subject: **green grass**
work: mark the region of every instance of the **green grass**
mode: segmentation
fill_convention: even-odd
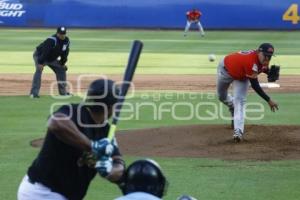
[[[240,50],[255,49],[261,42],[273,42],[277,56],[273,58],[272,63],[279,64],[282,66],[281,74],[300,74],[299,66],[296,64],[300,62],[300,57],[298,53],[300,50],[298,36],[299,32],[286,32],[238,31],[208,31],[206,36],[202,39],[196,32],[191,32],[186,39],[184,38],[181,31],[125,31],[103,30],[78,30],[74,29],[69,31],[69,35],[71,40],[71,50],[68,63],[69,67],[69,73],[87,73],[118,74],[123,73],[129,52],[132,40],[139,39],[144,42],[144,47],[137,71],[140,74],[215,74],[217,62],[208,62],[208,54],[215,53],[218,59],[229,53]],[[0,50],[0,73],[33,73],[34,69],[33,65],[32,54],[35,47],[47,37],[53,33],[53,30],[9,29],[1,29],[0,36],[1,43]],[[49,69],[44,73],[52,73]]]
[[[169,189],[165,199],[173,200],[181,194],[186,193],[202,199],[262,199],[298,199],[299,191],[300,161],[292,161],[260,162],[235,161],[235,162],[218,160],[181,158],[155,158],[162,166],[170,183]],[[62,101],[58,101],[50,97],[44,96],[37,100],[30,99],[26,96],[10,97],[1,96],[0,101],[0,113],[7,113],[0,116],[0,161],[0,185],[1,189],[0,199],[15,199],[16,192],[19,182],[39,150],[29,147],[29,142],[33,139],[43,137],[46,129],[46,119],[50,112],[49,109],[50,105],[56,102],[79,102],[81,98],[77,97]],[[299,124],[299,107],[294,99],[299,99],[300,94],[271,94],[280,105],[280,111],[274,114],[266,106],[265,116],[261,121],[253,123],[274,125],[281,124]],[[228,123],[228,121],[220,119],[209,121],[201,121],[196,118],[185,121],[174,120],[168,112],[162,115],[162,119],[156,121],[150,118],[153,113],[151,107],[140,108],[140,120],[120,121],[120,129],[128,129],[167,126],[189,124],[217,124]],[[165,102],[190,102],[194,105],[200,102],[216,102],[212,95],[189,93],[170,94],[160,93],[139,93],[133,98],[127,101],[134,105],[142,103],[154,103],[160,105]],[[99,198],[109,200],[121,194],[116,186],[105,182],[97,177],[93,182],[86,198],[93,200]],[[186,108],[177,106],[177,115],[186,116]],[[259,98],[254,94],[249,94],[249,102],[256,102]],[[127,164],[138,158],[125,156]],[[201,110],[204,116],[209,116],[204,113],[206,109],[211,110],[210,106],[204,106]],[[123,117],[128,117],[128,113],[123,113]],[[172,108],[166,105],[166,109]]]
[[[144,94],[138,94],[135,98],[127,100],[134,105],[125,106],[122,115],[125,119],[129,118],[132,120],[124,122],[130,128],[156,127],[180,125],[191,124],[220,124],[229,123],[230,119],[225,117],[229,117],[228,108],[218,101],[216,96],[212,93],[205,93],[201,94],[193,93],[151,93],[149,92]],[[267,103],[254,93],[249,94],[247,103],[249,112],[247,112],[246,124],[264,124],[277,125],[279,124],[300,125],[299,119],[300,115],[300,108],[295,100],[300,98],[300,94],[273,94],[269,95],[279,104],[279,111],[275,113],[271,112]],[[258,112],[251,112],[251,109],[263,109]],[[123,122],[121,119],[120,125],[124,130]],[[250,104],[259,104],[253,106]]]
[[[133,97],[128,99],[126,103],[123,107],[119,128],[124,129],[181,125],[192,124],[221,124],[228,123],[230,119],[222,118],[222,116],[230,116],[227,108],[221,104],[213,93],[205,93],[201,94],[193,93],[185,93],[181,92],[177,93],[172,92],[164,93],[146,92],[148,93],[138,93]],[[26,96],[11,97],[9,96],[0,96],[0,104],[5,106],[0,107],[0,113],[7,113],[4,115],[0,115],[0,120],[1,134],[8,134],[25,131],[38,134],[44,131],[46,126],[46,118],[51,112],[51,106],[57,103],[61,104],[71,102],[80,102],[80,97],[74,97],[64,100],[57,100],[48,96],[44,96],[40,99],[31,99]],[[266,102],[253,93],[249,93],[247,103],[258,103],[260,106],[249,106],[248,109],[260,109],[261,104],[263,110],[258,113],[247,113],[247,116],[254,117],[265,116],[258,121],[249,119],[246,123],[251,124],[265,124],[276,125],[281,124],[300,125],[299,119],[300,115],[300,108],[295,100],[300,98],[300,94],[272,94],[270,95],[279,105],[280,110],[275,113],[271,112]],[[58,108],[56,105],[54,108]]]

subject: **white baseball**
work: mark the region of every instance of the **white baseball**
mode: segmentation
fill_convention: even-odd
[[[208,57],[209,61],[212,62],[216,60],[216,58],[215,54],[210,54]]]

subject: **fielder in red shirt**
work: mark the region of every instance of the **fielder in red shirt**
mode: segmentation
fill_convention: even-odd
[[[233,118],[233,122],[232,125],[234,130],[233,137],[234,141],[239,142],[242,140],[244,133],[244,124],[245,106],[247,93],[250,81],[252,87],[258,95],[262,97],[266,101],[267,101],[272,111],[278,110],[278,106],[263,90],[260,86],[257,78],[259,74],[263,72],[267,74],[269,70],[268,67],[269,63],[274,52],[274,47],[269,43],[262,43],[257,50],[242,51],[230,54],[220,61],[218,68],[217,88],[217,92],[219,100],[228,106]],[[231,84],[233,84],[233,97],[228,94],[228,89]]]
[[[200,33],[202,37],[205,35],[203,28],[200,22],[200,18],[202,15],[202,14],[199,10],[195,9],[192,10],[187,12],[186,15],[187,19],[186,26],[184,32],[184,36],[186,36],[189,29],[192,24],[196,24],[198,26]]]

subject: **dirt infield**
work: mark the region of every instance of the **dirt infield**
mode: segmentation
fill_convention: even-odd
[[[216,83],[216,77],[213,75],[136,75],[134,79],[134,85],[137,90],[170,90],[193,91],[215,91]],[[28,95],[31,87],[32,74],[0,74],[0,95]],[[291,75],[287,76],[281,76],[278,82],[281,86],[280,88],[266,89],[266,91],[279,92],[300,92],[300,75]],[[53,82],[56,90],[55,76],[52,74],[43,74],[42,83],[41,94],[50,94],[50,86]],[[96,78],[94,77],[87,77],[83,78],[79,87],[84,91],[90,82]],[[68,76],[68,81],[70,81],[74,89],[78,88],[78,79],[79,75],[72,75],[74,74]],[[123,79],[121,75],[108,75],[107,77],[111,79],[119,81]],[[262,75],[260,81],[262,82],[266,82],[266,76]]]
[[[138,130],[118,131],[117,136],[119,145],[124,155],[132,155],[142,157],[150,157],[154,156],[167,157],[184,157],[213,158],[227,160],[262,160],[264,161],[277,160],[300,159],[300,126],[266,126],[250,125],[245,127],[246,133],[245,140],[240,143],[234,143],[232,139],[232,130],[227,125],[194,125],[192,126],[186,126],[159,128]],[[33,146],[37,147],[41,146],[43,140],[39,139],[31,142]]]

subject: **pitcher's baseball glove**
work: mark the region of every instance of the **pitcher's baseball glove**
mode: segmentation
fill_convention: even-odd
[[[279,79],[280,66],[276,65],[272,65],[270,68],[269,72],[268,73],[268,82],[274,82]]]

